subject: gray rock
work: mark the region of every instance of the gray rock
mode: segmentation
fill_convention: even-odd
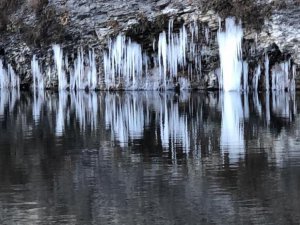
[[[138,29],[132,33],[141,40],[150,42],[141,44],[148,50],[153,43],[149,41],[149,37],[157,37],[162,28],[166,28],[168,17],[176,18],[175,26],[183,23],[188,24],[194,21],[198,21],[202,37],[200,41],[204,43],[203,30],[208,27],[210,31],[210,42],[203,52],[202,74],[207,74],[208,78],[207,83],[208,87],[214,87],[217,79],[214,73],[207,73],[219,67],[218,48],[216,38],[219,25],[219,13],[212,9],[205,9],[206,0],[193,1],[187,0],[162,0],[158,1],[152,0],[117,0],[113,1],[99,0],[49,0],[49,4],[42,7],[41,11],[32,10],[25,2],[16,9],[11,11],[5,20],[0,16],[0,49],[4,49],[6,61],[11,63],[24,82],[28,82],[30,78],[30,63],[33,53],[37,55],[44,66],[53,67],[53,60],[48,58],[53,56],[51,47],[53,43],[61,44],[64,48],[64,52],[71,56],[76,54],[78,47],[95,47],[98,53],[97,60],[99,69],[103,71],[102,64],[102,52],[106,48],[107,40],[121,32],[128,33],[139,24],[143,29]],[[255,65],[263,59],[265,52],[275,44],[279,50],[271,60],[273,64],[289,55],[294,63],[300,64],[300,25],[299,21],[300,15],[300,10],[295,1],[285,1],[285,8],[277,0],[254,0],[253,4],[272,8],[272,15],[265,15],[265,22],[261,24],[260,30],[248,25],[249,21],[244,22],[244,33],[243,58]],[[255,53],[249,53],[255,44]],[[217,4],[221,0],[211,0]],[[254,43],[257,35],[257,44]]]

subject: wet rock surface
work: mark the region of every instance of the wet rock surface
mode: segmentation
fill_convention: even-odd
[[[46,68],[54,66],[51,44],[61,44],[70,62],[76,57],[78,47],[83,47],[86,51],[93,47],[97,54],[97,60],[98,73],[103,73],[102,53],[106,51],[109,38],[113,38],[122,32],[141,45],[144,50],[151,54],[153,39],[157,39],[160,32],[168,29],[168,22],[170,18],[174,18],[174,31],[178,30],[184,23],[187,27],[196,20],[199,25],[199,43],[202,47],[201,51],[202,57],[201,61],[202,65],[200,76],[204,78],[199,87],[217,88],[218,83],[214,72],[220,65],[218,51],[217,34],[221,20],[221,27],[225,18],[229,16],[234,16],[241,20],[244,29],[243,52],[243,59],[249,62],[249,80],[257,65],[262,64],[266,53],[270,56],[270,66],[290,58],[292,63],[300,64],[300,54],[298,45],[300,39],[298,19],[300,15],[298,3],[293,1],[248,1],[244,2],[244,7],[240,7],[244,1],[223,1],[218,0],[210,1],[203,0],[193,1],[161,0],[157,1],[149,0],[112,1],[96,0],[52,0],[44,1],[25,0],[21,1],[11,1],[10,5],[0,4],[1,9],[9,7],[6,14],[0,13],[0,54],[6,64],[10,63],[21,78],[22,84],[31,82],[31,70],[30,63],[34,53],[41,63],[46,77]],[[54,68],[51,73],[56,73]]]

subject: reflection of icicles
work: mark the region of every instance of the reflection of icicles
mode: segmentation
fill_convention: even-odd
[[[248,64],[245,60],[243,63],[243,90],[246,91],[248,90]]]
[[[74,93],[76,92],[71,92],[71,103],[72,111],[75,111],[76,117],[80,125],[80,128],[84,131],[88,127],[92,128],[91,129],[91,130],[95,130],[97,126],[98,116],[97,118],[98,112],[98,107],[97,94],[93,92],[89,93],[84,93],[80,92]]]
[[[259,115],[260,117],[262,114],[262,106],[259,99],[258,94],[258,92],[256,91],[254,92],[253,93],[253,99],[254,107],[255,107],[257,112]]]
[[[266,95],[266,104],[265,102],[266,106],[266,119],[268,125],[270,122],[270,92],[267,92]]]
[[[63,135],[64,130],[65,126],[65,119],[67,103],[67,93],[63,91],[60,91],[59,94],[58,104],[58,108],[56,116],[56,135],[59,136]]]
[[[143,132],[145,120],[145,114],[143,108],[143,104],[141,104],[139,96],[135,95],[127,95],[122,98],[117,95],[108,95],[105,100],[106,104],[105,105],[105,115],[106,127],[108,128],[110,127],[114,135],[119,142],[122,147],[127,145],[130,137],[135,138],[141,137]]]
[[[32,111],[33,115],[33,120],[36,122],[38,122],[40,118],[40,115],[41,113],[44,100],[44,92],[42,91],[38,91],[40,92],[34,93],[33,107]]]
[[[10,90],[6,89],[1,88],[3,89],[0,89],[0,117],[4,116],[5,115],[5,111],[7,110],[10,112],[12,112],[13,108],[14,108],[16,103],[19,99],[20,98],[20,94],[18,90],[14,89]]]
[[[244,118],[247,119],[248,119],[250,114],[249,111],[249,99],[248,92],[244,92]]]
[[[8,99],[9,99],[8,95],[9,93],[8,91],[2,88],[0,90],[1,91],[0,102],[0,115],[1,117],[4,116],[5,109],[9,101]]]
[[[219,50],[221,65],[221,78],[219,82],[220,84],[220,88],[226,91],[236,90],[240,90],[240,86],[242,71],[242,62],[240,61],[242,52],[241,50],[241,46],[243,34],[243,30],[242,29],[241,24],[237,25],[235,23],[234,18],[226,18],[226,31],[224,32],[218,31],[218,38]]]
[[[179,107],[178,103],[174,103],[172,102],[168,105],[169,101],[168,103],[165,95],[164,100],[161,102],[162,104],[160,108],[160,124],[161,136],[162,146],[167,149],[168,149],[170,144],[175,147],[181,146],[186,153],[190,150],[190,139],[188,133],[187,121],[187,117],[185,115],[181,116],[179,113]],[[173,158],[175,157],[174,155]]]
[[[296,112],[295,96],[294,94],[296,93],[284,93],[276,91],[273,91],[272,94],[272,111],[275,115],[279,117],[284,118],[291,120]]]
[[[158,93],[146,93],[142,96],[135,94],[127,94],[123,96],[108,94],[105,98],[105,119],[106,129],[111,129],[113,136],[113,138],[119,142],[121,147],[127,146],[128,142],[133,139],[142,137],[145,127],[149,126],[151,120],[149,116],[155,112],[157,120],[156,122],[159,123],[160,138],[163,148],[168,151],[171,148],[175,149],[176,148],[181,147],[184,152],[188,152],[190,148],[190,138],[188,134],[187,116],[183,115],[180,115],[179,108],[179,104],[168,100],[167,94],[161,97]],[[173,156],[175,157],[176,153],[174,152]]]
[[[222,111],[222,116],[221,139],[221,147],[224,152],[228,152],[231,160],[234,161],[239,158],[241,153],[243,153],[244,149],[243,125],[242,123],[243,117],[243,110],[241,102],[241,97],[239,93],[231,92],[224,92],[222,98],[223,96]]]

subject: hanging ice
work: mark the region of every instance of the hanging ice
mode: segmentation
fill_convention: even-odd
[[[54,58],[57,70],[58,78],[58,88],[59,90],[63,90],[67,88],[67,80],[65,72],[63,68],[63,52],[60,46],[58,45],[53,45]]]
[[[9,64],[8,63],[8,67],[7,71],[3,64],[3,62],[0,58],[0,87],[1,89],[8,88],[16,88],[18,91],[20,87],[20,81],[19,76],[16,75],[11,65]]]
[[[105,78],[104,80],[105,84],[108,88],[113,87],[120,85],[122,81],[126,88],[138,88],[138,81],[142,78],[143,70],[143,56],[141,46],[135,42],[132,42],[130,38],[126,39],[126,37],[122,35],[118,35],[118,36],[114,41],[110,40],[108,53],[104,53],[104,68]]]
[[[158,55],[159,69],[160,75],[163,80],[164,88],[168,88],[167,83],[168,80],[172,82],[172,78],[177,77],[178,70],[178,66],[183,69],[186,65],[187,51],[188,44],[187,37],[187,32],[185,26],[182,26],[178,33],[173,33],[173,22],[171,19],[169,22],[168,36],[165,31],[159,35],[158,48]],[[192,51],[196,49],[191,46],[190,48]],[[194,53],[193,57],[196,54]]]
[[[187,58],[190,57],[189,60],[194,62],[193,69],[190,65],[190,71],[198,71],[201,66],[201,55],[199,52],[199,48],[193,43],[193,39],[198,40],[198,27],[196,21],[190,25],[190,30],[192,34],[192,42],[189,42],[186,27],[183,25],[177,34],[173,32],[173,20],[170,20],[168,31],[161,32],[157,42],[154,40],[152,45],[154,52],[157,48],[157,54],[152,54],[152,60],[144,53],[142,51],[141,45],[122,35],[117,36],[116,40],[110,40],[108,46],[108,51],[104,53],[104,74],[105,72],[104,82],[107,88],[123,85],[125,89],[155,89],[162,88],[166,89],[170,88],[174,88],[174,82],[177,78],[178,72],[179,69],[186,70],[187,62]],[[151,62],[153,61],[154,67],[150,68]],[[150,79],[150,77],[148,73],[152,74]],[[157,86],[157,81],[159,81]]]
[[[249,71],[248,67],[248,64],[245,60],[243,63],[243,90],[246,91],[248,90],[248,69]]]
[[[270,87],[269,78],[269,58],[267,54],[265,56],[265,83],[266,91],[269,91],[269,85]]]
[[[44,81],[43,76],[41,72],[40,67],[37,60],[36,61],[36,56],[34,55],[31,62],[31,67],[33,79],[33,89],[35,93],[36,89],[43,90],[44,88]]]
[[[276,64],[272,67],[271,74],[272,90],[282,90],[280,91],[289,90],[294,90],[295,88],[295,69],[291,68],[292,72],[292,77],[289,77],[289,73],[291,65],[289,60],[278,64]]]
[[[237,25],[234,18],[227,18],[226,21],[225,32],[218,31],[218,38],[219,50],[221,65],[221,78],[219,82],[220,84],[220,88],[225,91],[240,90],[241,77],[242,71],[242,63],[241,59],[242,53],[241,48],[243,33],[243,31],[240,23]]]

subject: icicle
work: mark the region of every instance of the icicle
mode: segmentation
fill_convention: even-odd
[[[248,91],[248,64],[245,60],[243,63],[243,89],[244,91]]]
[[[293,65],[292,68],[292,77],[290,83],[290,89],[291,91],[295,91],[296,89],[295,81],[296,73],[296,65]]]
[[[4,69],[2,60],[0,58],[0,85],[1,89],[5,88],[7,84],[5,83],[7,83],[6,79],[7,75],[5,69]]]
[[[205,29],[205,36],[206,44],[209,44],[209,29],[207,26]]]
[[[93,49],[89,51],[89,71],[90,69],[89,75],[90,73],[89,77],[90,81],[89,82],[89,89],[94,90],[97,86],[98,81],[97,80],[97,74],[96,63],[96,59],[94,49]]]
[[[255,35],[255,49],[257,49],[258,37],[257,32]]]
[[[158,55],[159,69],[160,77],[164,78],[163,79],[164,86],[166,89],[166,85],[167,69],[167,45],[166,34],[167,33],[163,32],[159,34],[158,49]]]
[[[287,90],[291,90],[295,87],[294,72],[292,67],[292,77],[290,80],[289,75],[289,65],[290,65],[289,61],[286,61],[279,64],[275,64],[272,68],[271,78],[272,80],[272,90],[278,90],[282,91]]]
[[[63,68],[63,52],[60,46],[58,45],[54,45],[52,46],[54,54],[54,58],[57,70],[58,78],[58,88],[59,90],[63,90],[67,88],[67,81],[64,69]]]
[[[138,82],[141,77],[143,73],[143,56],[141,46],[135,42],[133,42],[128,38],[126,44],[126,39],[124,35],[119,35],[116,39],[109,44],[109,48],[108,53],[104,53],[104,65],[105,79],[105,83],[108,88],[116,85],[116,78],[118,79],[118,83],[121,84],[122,79],[125,83],[127,88],[137,87]]]
[[[267,54],[265,56],[265,83],[266,91],[269,91],[269,85],[270,87],[269,80],[269,58]]]
[[[3,62],[0,58],[0,87],[1,89],[8,88],[16,88],[18,91],[20,87],[20,81],[19,76],[16,75],[11,65],[9,64],[8,63],[8,67],[7,71],[4,67]]]
[[[235,23],[234,18],[226,18],[226,31],[222,32],[219,29],[218,36],[219,50],[221,65],[221,73],[220,88],[226,91],[239,90],[240,88],[242,70],[241,53],[242,55],[241,47],[243,32],[241,24],[237,25]]]
[[[42,75],[41,70],[38,62],[36,58],[36,55],[34,55],[31,62],[31,67],[33,79],[33,87],[34,93],[37,89],[42,90],[44,89],[44,82],[43,73]]]
[[[19,90],[20,86],[20,81],[19,76],[16,75],[11,65],[9,63],[8,66],[8,72],[7,74],[9,78],[10,82],[10,86],[11,88],[15,88]]]
[[[194,25],[193,23],[194,30],[196,41],[198,41],[199,37],[199,30],[197,20],[194,20]]]

